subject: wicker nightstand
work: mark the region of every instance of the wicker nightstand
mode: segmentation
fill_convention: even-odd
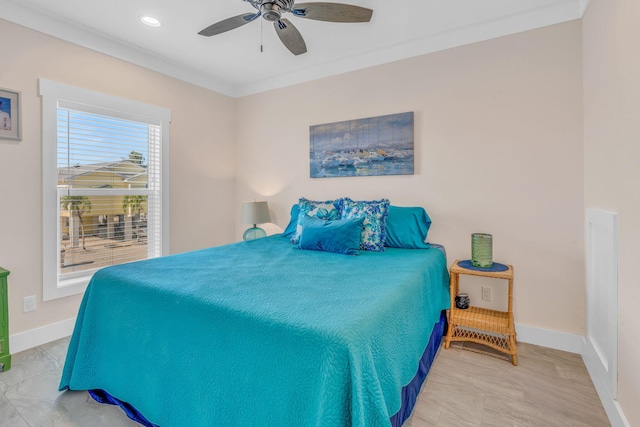
[[[507,264],[508,270],[500,272],[490,272],[467,269],[458,265],[459,260],[456,260],[450,268],[450,281],[451,307],[449,315],[449,326],[445,343],[445,349],[449,349],[451,341],[469,341],[486,345],[498,351],[511,355],[513,365],[517,365],[516,331],[514,326],[513,307],[513,281],[514,275],[513,266]],[[504,312],[471,306],[467,309],[458,309],[455,305],[455,297],[459,290],[459,278],[460,274],[508,280],[508,311]]]

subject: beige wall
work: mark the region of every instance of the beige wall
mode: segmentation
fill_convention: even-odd
[[[640,342],[638,338],[640,297],[637,268],[640,257],[640,193],[637,188],[640,180],[640,57],[637,44],[640,39],[640,3],[636,0],[592,0],[583,21],[584,55],[584,142],[585,164],[585,208],[593,207],[618,213],[619,226],[618,301],[619,305],[618,360],[618,400],[630,426],[640,426],[640,371],[637,366],[640,359]]]
[[[40,99],[37,95],[37,79],[41,77],[168,108],[173,112],[170,133],[171,252],[178,252],[230,242],[233,238],[234,211],[228,200],[234,200],[234,99],[215,93],[13,24],[0,19],[0,39],[12,41],[3,44],[2,61],[0,65],[0,87],[22,91],[23,137],[21,142],[0,141],[0,264],[11,272],[9,279],[10,335],[71,318],[76,315],[80,296],[42,303],[42,229],[41,124]],[[38,307],[36,312],[22,313],[22,297],[37,295]]]
[[[584,311],[585,295],[584,277],[581,28],[579,21],[562,24],[242,98],[238,102],[238,178],[237,200],[267,198],[278,226],[286,227],[289,207],[301,196],[319,199],[347,196],[362,199],[389,197],[393,205],[424,205],[434,222],[428,240],[446,245],[449,260],[470,258],[470,233],[485,232],[494,234],[494,260],[515,265],[515,314],[517,323],[582,335],[585,329]],[[309,125],[396,113],[415,111],[415,174],[411,176],[365,177],[309,179]],[[238,225],[236,233],[238,237],[246,226]]]

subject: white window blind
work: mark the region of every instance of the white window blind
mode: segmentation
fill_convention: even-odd
[[[79,276],[101,267],[159,256],[159,237],[160,200],[159,169],[160,126],[146,122],[130,120],[59,106],[57,110],[58,198],[60,209],[60,262],[59,281]]]
[[[40,79],[43,108],[44,260],[44,300],[82,292],[94,272],[99,268],[164,255],[167,248],[167,161],[166,150],[168,126],[168,116],[164,109]],[[50,86],[54,88],[55,103],[47,96]]]

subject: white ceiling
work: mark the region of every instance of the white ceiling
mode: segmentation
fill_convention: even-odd
[[[246,95],[488,39],[580,18],[590,0],[351,0],[335,1],[366,7],[374,10],[371,22],[354,24],[331,23],[286,16],[298,29],[306,41],[308,53],[295,57],[282,45],[270,23],[260,19],[226,33],[208,38],[196,34],[202,29],[216,22],[235,15],[256,12],[251,5],[239,0],[0,0],[0,17],[42,32],[234,97]],[[154,16],[163,23],[159,28],[144,26],[139,19],[144,15]],[[259,51],[262,36],[264,52]]]

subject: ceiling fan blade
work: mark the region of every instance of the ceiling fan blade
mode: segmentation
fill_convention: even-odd
[[[237,28],[251,22],[260,16],[262,14],[259,12],[255,14],[249,13],[240,15],[229,18],[216,23],[204,29],[197,34],[209,37],[215,35]]]
[[[274,22],[274,27],[278,36],[282,42],[294,55],[298,55],[306,53],[307,51],[306,45],[304,39],[294,25],[288,19],[281,19],[278,21]]]
[[[315,2],[296,4],[291,11],[296,16],[304,18],[323,21],[351,23],[360,22],[369,22],[372,16],[373,10],[357,6],[338,3]]]

